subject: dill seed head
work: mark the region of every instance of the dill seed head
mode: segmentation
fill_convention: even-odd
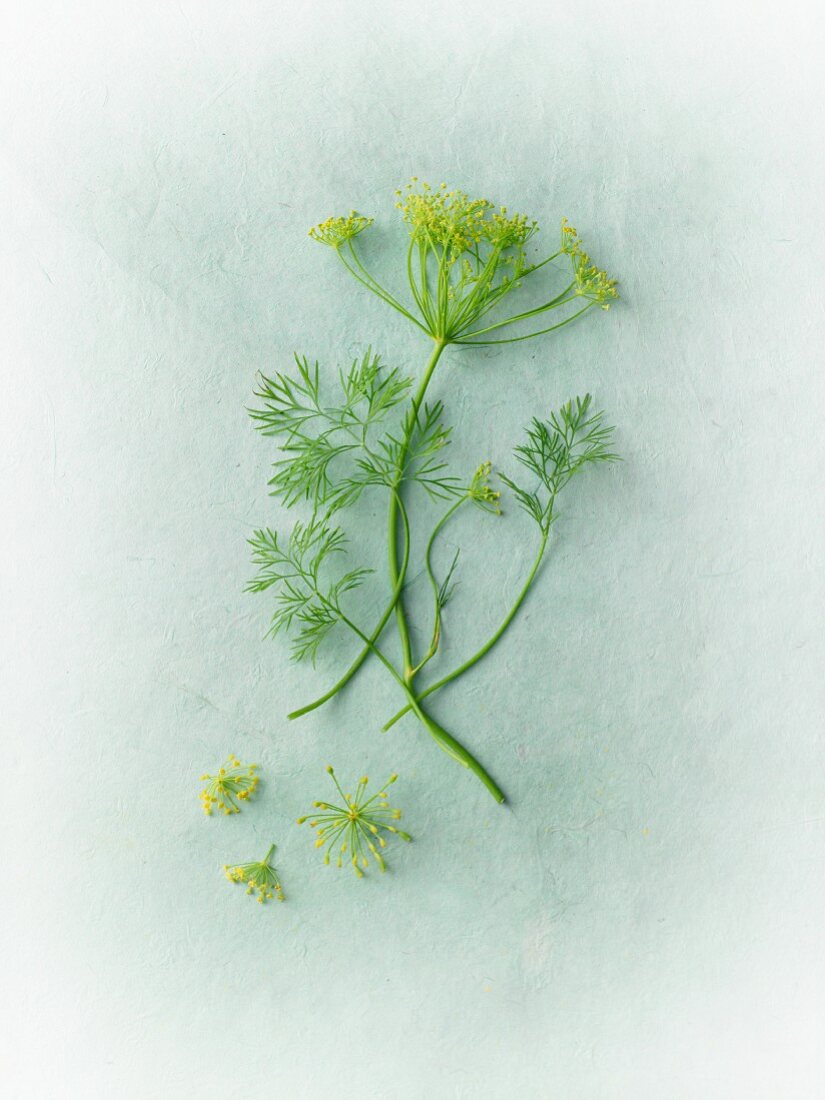
[[[203,774],[200,781],[207,781],[199,796],[205,814],[211,815],[214,808],[226,815],[240,812],[240,803],[248,800],[254,793],[259,783],[259,779],[256,773],[258,764],[243,765],[234,755],[230,755],[223,767],[219,769],[216,775]]]
[[[387,869],[381,850],[386,847],[386,834],[394,835],[407,842],[413,838],[390,822],[400,820],[401,811],[389,806],[387,788],[396,781],[398,775],[392,774],[379,792],[367,798],[366,789],[369,781],[366,775],[359,779],[354,795],[345,793],[330,764],[326,769],[332,779],[340,798],[340,804],[317,802],[313,805],[319,812],[299,818],[297,823],[302,824],[309,819],[311,827],[316,829],[315,848],[326,848],[324,861],[328,866],[332,854],[336,853],[336,864],[340,868],[346,860],[359,878],[363,877],[363,872],[369,865],[369,853],[382,872]]]
[[[270,861],[276,846],[273,844],[262,861],[235,865],[224,865],[224,873],[229,881],[245,885],[247,895],[255,896],[260,904],[264,904],[268,900],[272,900],[274,896],[280,901],[285,900],[279,877]]]

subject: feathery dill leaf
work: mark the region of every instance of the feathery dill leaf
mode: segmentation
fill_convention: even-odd
[[[592,397],[588,394],[568,401],[545,422],[535,417],[526,429],[527,441],[515,448],[514,454],[518,461],[540,481],[539,490],[528,491],[504,475],[500,475],[503,482],[511,489],[520,505],[546,533],[553,518],[553,509],[557,495],[573,476],[589,463],[616,461],[619,456],[609,450],[614,429],[604,423],[602,412],[591,412]]]
[[[351,569],[334,581],[323,579],[324,568],[333,556],[343,551],[346,540],[342,530],[314,517],[307,525],[297,521],[285,546],[277,533],[267,528],[255,531],[250,541],[253,563],[259,566],[258,573],[246,586],[247,592],[262,592],[276,586],[276,609],[271,619],[267,637],[273,637],[282,632],[293,632],[292,656],[296,661],[309,657],[314,662],[319,646],[343,617],[340,602],[341,597],[360,586],[372,570],[361,568]]]

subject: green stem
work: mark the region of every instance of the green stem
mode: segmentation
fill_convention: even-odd
[[[390,600],[379,622],[369,637],[369,642],[342,677],[323,695],[312,702],[287,714],[289,721],[298,718],[322,706],[338,693],[356,673],[372,650],[371,648],[381,635],[392,613],[404,584],[409,560],[410,543],[408,518],[403,503],[399,500],[399,509],[404,531],[404,554],[397,581]]]
[[[421,670],[436,653],[440,642],[441,630],[441,591],[433,572],[431,559],[433,546],[438,535],[442,529],[459,508],[468,500],[468,495],[460,498],[452,505],[437,523],[428,541],[425,553],[425,564],[433,592],[434,604],[434,622],[430,645],[425,655],[413,670],[413,676],[417,675]],[[444,583],[449,583],[449,576]]]
[[[394,589],[398,584],[398,512],[401,501],[400,490],[411,436],[416,426],[418,414],[431,378],[445,345],[445,340],[438,338],[436,342],[418,389],[412,400],[408,424],[399,458],[399,470],[390,503],[388,518],[388,554],[390,581]],[[399,635],[402,647],[405,679],[411,675],[413,666],[411,646],[402,590],[395,601],[395,609]]]
[[[456,679],[483,658],[502,636],[514,618],[526,597],[537,573],[545,552],[549,532],[544,531],[536,558],[528,576],[514,604],[496,632],[478,651],[450,673],[429,686],[416,697],[419,701]],[[394,715],[381,729],[386,732],[411,709],[416,709],[410,703]]]
[[[270,859],[276,848],[276,844],[272,844],[262,862],[265,863],[269,863]]]
[[[564,320],[547,328],[523,335],[499,340],[483,340],[469,339],[475,334],[469,333],[464,337],[451,341],[460,346],[485,346],[518,342],[554,331],[570,323],[597,304],[591,301],[587,305]]]
[[[475,337],[537,315],[564,304],[573,298],[565,298],[576,285],[574,279],[561,293],[542,305],[503,320],[467,334],[467,338]]]
[[[462,765],[474,773],[499,803],[504,802],[505,796],[494,780],[475,757],[427,713],[423,709],[407,679],[401,676],[386,656],[363,632],[352,620],[335,608],[343,623],[351,629],[379,659],[399,685],[409,701],[407,710],[411,708],[441,749]],[[321,593],[315,592],[324,602],[328,603]]]
[[[364,278],[345,260],[340,247],[336,250],[340,260],[352,276],[367,289],[404,316],[423,331],[427,332],[426,328],[387,291],[373,278],[360,261],[351,241],[347,243],[354,262],[363,274]]]

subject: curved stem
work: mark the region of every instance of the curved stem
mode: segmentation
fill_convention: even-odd
[[[397,480],[394,487],[395,491],[391,497],[388,518],[388,553],[390,580],[394,588],[398,585],[398,512],[401,501],[400,489],[411,436],[416,426],[418,413],[431,378],[441,354],[446,345],[442,339],[437,339],[418,389],[412,400],[408,423],[399,457]],[[403,599],[403,591],[400,591],[395,603],[395,611],[402,648],[405,678],[411,676],[413,665],[410,639]]]
[[[286,717],[290,720],[298,718],[322,706],[337,694],[359,670],[383,631],[392,613],[404,584],[408,566],[410,545],[408,517],[403,503],[399,499],[398,503],[404,531],[404,554],[397,581],[390,600],[381,617],[360,654],[340,679],[323,695],[306,705],[289,713]]]
[[[545,552],[549,533],[545,531],[542,535],[538,553],[528,576],[514,604],[496,632],[478,651],[450,673],[430,685],[416,697],[419,701],[456,679],[483,658],[502,636],[514,618],[526,597],[537,573]],[[411,709],[415,709],[409,704],[394,715],[381,729],[385,732]]]
[[[431,562],[432,550],[436,539],[441,530],[455,513],[470,497],[465,496],[458,499],[447,511],[437,523],[428,541],[425,553],[425,564],[433,592],[434,604],[434,616],[433,631],[430,644],[426,654],[413,670],[413,675],[417,675],[437,651],[441,634],[441,609],[445,599],[434,575]],[[444,584],[448,585],[458,554],[449,571]]]

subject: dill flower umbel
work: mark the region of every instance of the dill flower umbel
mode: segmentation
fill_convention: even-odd
[[[558,329],[597,305],[605,310],[617,295],[616,282],[594,264],[583,250],[575,229],[563,220],[560,248],[541,259],[528,257],[528,246],[539,231],[538,223],[522,214],[515,214],[485,198],[474,198],[443,183],[436,187],[415,177],[403,188],[396,190],[396,203],[410,236],[406,268],[412,302],[407,305],[370,273],[355,246],[355,239],[373,220],[353,212],[347,217],[332,217],[309,231],[312,238],[333,247],[347,270],[361,284],[443,346],[450,344],[462,346],[500,344],[532,338]],[[546,266],[566,254],[574,267],[570,284],[553,291],[547,301],[507,316],[498,308],[535,273],[544,270],[545,276],[554,270]],[[522,331],[527,322],[536,322],[554,309],[561,311],[557,322]],[[500,319],[488,316],[495,309]]]
[[[233,866],[225,865],[223,869],[226,876],[229,881],[246,885],[246,894],[251,895],[257,895],[258,902],[262,904],[276,896],[279,901],[285,900],[279,877],[270,861],[276,845],[272,844],[263,860],[259,862],[252,862]]]
[[[210,816],[215,805],[225,815],[241,812],[239,803],[248,800],[258,787],[257,764],[244,765],[232,754],[216,775],[203,774],[200,781],[206,781],[206,785],[201,791],[199,795],[204,812]]]
[[[401,818],[401,810],[390,808],[386,788],[396,781],[398,775],[392,774],[379,792],[367,798],[365,793],[369,778],[365,775],[359,780],[355,794],[344,794],[331,765],[327,769],[344,804],[338,805],[317,800],[313,807],[320,812],[299,818],[297,823],[302,824],[310,818],[310,827],[317,829],[316,848],[326,848],[324,861],[328,866],[333,848],[337,847],[337,867],[342,867],[345,856],[359,878],[363,877],[363,869],[368,867],[367,851],[371,854],[382,872],[386,870],[386,864],[379,850],[387,847],[383,832],[392,834],[409,843],[411,837],[391,823]]]
[[[309,231],[309,236],[313,239],[337,249],[346,242],[356,237],[373,223],[373,219],[352,211],[349,216],[345,217],[336,216],[330,217]]]

